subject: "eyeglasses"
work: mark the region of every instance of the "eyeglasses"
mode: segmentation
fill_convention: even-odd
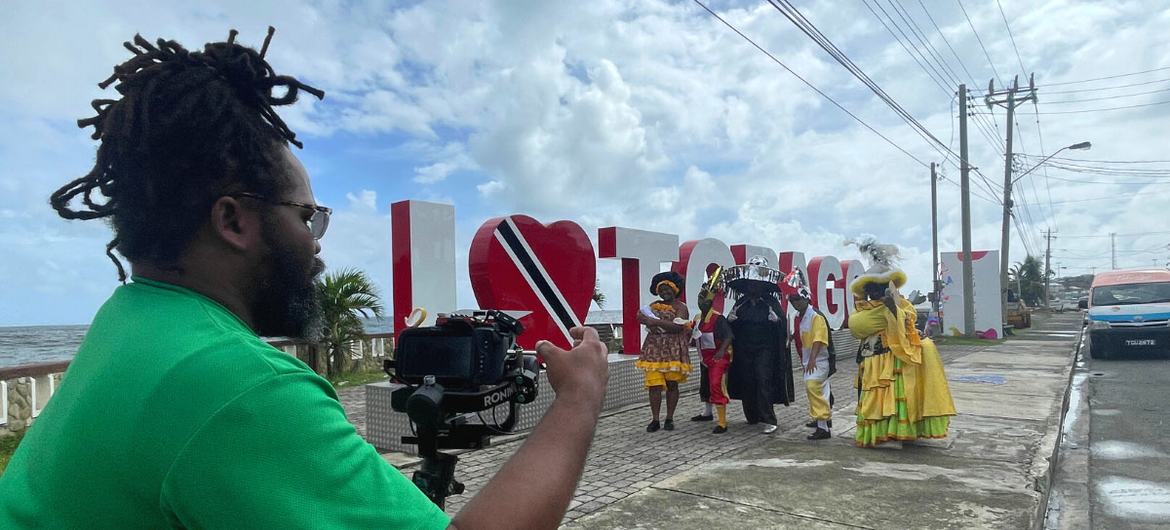
[[[227,195],[233,197],[245,197],[270,203],[275,205],[290,206],[309,210],[313,212],[310,218],[304,222],[307,228],[315,239],[319,240],[323,237],[327,230],[332,209],[324,206],[310,204],[292,201],[279,201],[273,200],[258,194],[247,192],[239,192]]]

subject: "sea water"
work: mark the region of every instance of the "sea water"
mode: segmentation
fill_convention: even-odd
[[[44,326],[0,327],[0,367],[18,366],[28,364],[51,362],[72,359],[80,346],[88,329],[88,325],[68,325],[66,326]],[[392,332],[390,322],[384,319],[364,319],[364,324],[367,334]]]

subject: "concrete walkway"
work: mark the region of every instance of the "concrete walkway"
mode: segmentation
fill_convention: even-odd
[[[810,442],[804,439],[809,429],[793,426],[776,437],[762,437],[735,452],[712,456],[688,470],[667,477],[579,518],[568,517],[568,528],[1032,528],[1041,520],[1067,390],[1080,316],[1076,314],[1054,315],[1045,325],[1018,338],[982,350],[947,355],[953,347],[943,346],[944,362],[959,415],[954,418],[949,439],[910,444],[902,448],[860,449],[852,446],[852,402],[835,411],[838,427],[832,440]]]

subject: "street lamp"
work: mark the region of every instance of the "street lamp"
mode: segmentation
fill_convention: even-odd
[[[1004,194],[1001,231],[1000,268],[1001,314],[1006,317],[1008,310],[1007,292],[1009,288],[1008,277],[1009,252],[1010,248],[1009,237],[1009,228],[1011,219],[1013,203],[1011,199],[1011,190],[1014,184],[1064,150],[1083,150],[1091,148],[1091,142],[1083,141],[1062,148],[1044,158],[1037,164],[1012,180],[1008,171],[1012,160],[1005,158],[1005,169]],[[1045,276],[1046,281],[1045,298],[1047,298],[1047,276],[1048,272],[1046,269]],[[1009,136],[1009,152],[1010,150],[1010,134]],[[1047,262],[1044,268],[1048,268]]]
[[[1041,166],[1050,159],[1064,150],[1087,150],[1091,149],[1092,145],[1090,141],[1084,141],[1064,147],[1049,155],[1042,160],[1037,164],[1012,180],[1013,185],[1025,176]]]

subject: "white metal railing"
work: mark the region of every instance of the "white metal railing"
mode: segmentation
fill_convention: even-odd
[[[368,352],[370,356],[375,358],[382,357],[386,357],[387,343],[392,341],[392,337],[372,336],[359,341],[358,340],[356,349],[351,344],[351,360],[359,360],[363,358],[367,352],[367,340],[369,344]]]
[[[68,362],[57,365],[31,365],[4,369],[6,378],[0,379],[0,426],[7,426],[9,422],[9,414],[11,407],[9,400],[10,383],[28,377],[30,406],[32,419],[38,417],[56,391],[56,379],[53,374],[64,372]],[[393,334],[380,334],[363,337],[351,350],[351,359],[359,360],[368,355],[374,358],[386,357],[393,352]],[[276,346],[289,355],[296,356],[298,343],[288,341],[274,341]]]
[[[55,393],[58,380],[70,364],[69,360],[8,367],[0,367],[0,426],[5,427],[1,432],[13,429],[22,430],[41,413]],[[28,410],[19,406],[10,399],[10,395],[20,395],[21,404],[27,399]]]
[[[41,412],[47,404],[49,400],[55,392],[55,383],[52,374],[47,374],[40,376],[30,377],[31,398],[30,402],[33,418],[38,417]]]

